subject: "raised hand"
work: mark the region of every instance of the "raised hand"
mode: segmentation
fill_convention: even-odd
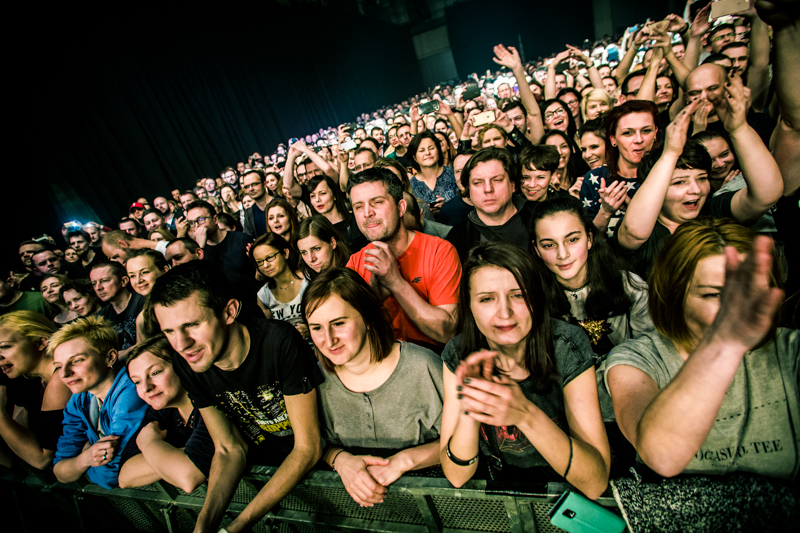
[[[567,45],[567,48],[570,53],[570,57],[577,60],[577,61],[582,62],[587,66],[587,68],[593,65],[593,62],[583,53],[584,52],[575,46]]]
[[[570,54],[570,50],[565,50],[555,56],[554,60],[548,66],[548,68],[553,68],[554,70],[556,66],[569,58]]]
[[[439,102],[439,109],[438,113],[445,116],[453,115],[452,109],[448,102],[442,99],[440,95],[437,94],[432,97]]]
[[[701,100],[696,110],[692,115],[693,129],[693,134],[701,132],[707,129],[709,115],[714,106],[709,102],[705,100]]]
[[[569,194],[578,199],[580,199],[580,192],[582,185],[584,181],[584,177],[582,176],[577,178],[572,186],[568,189]]]
[[[517,50],[513,47],[506,47],[502,44],[498,44],[493,49],[495,56],[492,60],[497,64],[508,67],[512,71],[521,67],[522,64],[520,56]]]
[[[687,22],[681,17],[675,14],[670,14],[665,17],[665,20],[669,22],[665,31],[674,32],[679,32],[687,27]]]
[[[691,36],[698,38],[703,36],[711,27],[710,20],[711,5],[710,3],[698,11],[692,24],[691,29]]]
[[[419,104],[415,103],[410,108],[410,119],[413,123],[414,122],[418,121],[420,117],[419,108]]]
[[[513,123],[506,113],[498,109],[494,112],[496,112],[496,116],[495,121],[492,123],[503,128],[505,131],[510,133],[514,127]]]
[[[624,181],[618,180],[607,186],[604,178],[601,178],[599,193],[601,201],[601,209],[610,215],[614,215],[626,202],[628,188]]]
[[[668,126],[666,130],[666,137],[664,149],[664,154],[671,153],[674,155],[680,156],[687,140],[688,127],[691,121],[691,116],[700,104],[700,98],[689,103],[675,118]]]
[[[713,102],[716,112],[728,133],[732,134],[739,129],[747,125],[746,119],[748,100],[748,95],[740,77],[733,72],[729,77],[729,82],[726,84],[724,98],[718,102]]]

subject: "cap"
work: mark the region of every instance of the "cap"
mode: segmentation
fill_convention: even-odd
[[[130,207],[131,212],[134,209],[144,209],[144,205],[138,202],[134,202]]]

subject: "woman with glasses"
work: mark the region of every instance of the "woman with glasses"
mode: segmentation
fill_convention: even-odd
[[[267,318],[287,321],[294,325],[304,338],[308,338],[308,329],[303,322],[301,303],[303,294],[308,285],[308,281],[304,275],[299,265],[299,257],[297,253],[284,238],[275,233],[267,233],[257,238],[250,250],[250,256],[259,272],[266,278],[266,283],[258,292],[258,301],[261,308]]]
[[[574,138],[577,132],[577,127],[573,118],[569,107],[566,103],[559,99],[550,99],[542,103],[540,107],[542,110],[542,115],[544,119],[544,125],[546,130],[559,130],[567,134],[570,138]]]

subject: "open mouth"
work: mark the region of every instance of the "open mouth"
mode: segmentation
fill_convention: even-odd
[[[516,323],[512,325],[498,326],[494,326],[495,329],[502,332],[509,332],[513,330],[516,326]]]
[[[699,200],[693,200],[695,201],[685,202],[683,203],[684,207],[689,210],[693,211],[698,209],[699,207]]]
[[[4,373],[8,374],[13,366],[14,365],[9,364],[5,365],[0,366],[0,370]]]
[[[559,269],[559,270],[564,271],[570,269],[574,263],[574,262],[571,263],[563,265],[557,265]]]
[[[184,359],[189,363],[193,363],[198,361],[201,357],[203,350],[204,349],[201,349],[194,352],[184,352],[183,355]]]

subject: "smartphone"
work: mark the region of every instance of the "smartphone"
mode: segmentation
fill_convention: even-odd
[[[474,99],[480,96],[481,92],[477,84],[471,84],[464,88],[462,95],[463,100],[467,100]]]
[[[419,109],[420,114],[428,114],[439,111],[440,105],[439,100],[431,100],[433,101],[428,101],[420,104]]]
[[[622,533],[626,527],[626,521],[611,511],[568,489],[555,503],[549,514],[551,523],[555,526],[571,533]]]
[[[355,150],[358,146],[351,138],[347,138],[345,141],[340,144],[340,149],[346,151]]]
[[[494,109],[480,113],[476,114],[475,113],[473,121],[473,126],[477,127],[492,123],[495,121],[496,117]]]
[[[711,19],[717,19],[729,15],[747,10],[750,6],[749,0],[716,0],[711,5]]]
[[[566,62],[562,61],[562,62],[558,64],[555,68],[556,75],[557,74],[562,74],[567,70],[571,67],[570,66],[568,62]]]
[[[35,238],[31,239],[37,242],[47,241],[51,238],[48,235],[44,234],[38,237],[33,237]]]

